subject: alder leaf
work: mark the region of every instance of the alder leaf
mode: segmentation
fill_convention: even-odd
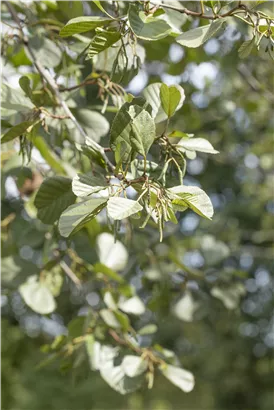
[[[91,198],[79,203],[70,206],[61,214],[58,226],[61,236],[67,237],[81,229],[84,225],[95,217],[106,205],[107,199],[103,198]]]
[[[198,303],[194,301],[193,297],[189,291],[187,291],[183,297],[176,303],[173,309],[174,314],[180,319],[184,321],[189,322],[193,321],[195,311],[196,311],[198,307]]]
[[[105,189],[107,186],[106,180],[103,177],[99,176],[95,176],[91,173],[86,173],[88,174],[78,174],[73,178],[72,183],[72,190],[75,195],[79,197],[84,197],[100,191]]]
[[[140,315],[145,313],[146,308],[142,300],[137,296],[134,296],[130,298],[125,300],[120,300],[118,305],[119,307],[123,312],[135,315]]]
[[[130,4],[128,14],[128,21],[131,28],[135,35],[139,38],[146,40],[153,41],[161,39],[169,35],[172,29],[164,20],[153,17],[147,17],[144,12],[138,10],[138,7],[131,5]]]
[[[71,179],[65,177],[59,176],[51,177],[44,180],[39,189],[37,193],[35,198],[34,203],[38,211],[37,215],[40,220],[46,224],[51,224],[55,222],[60,216],[63,211],[75,202],[76,197],[72,191],[71,185]]]
[[[36,120],[31,120],[29,121],[25,121],[21,123],[16,125],[11,128],[5,133],[1,139],[1,144],[9,142],[18,137],[21,136],[26,133],[31,126],[35,124]]]
[[[121,220],[130,216],[142,210],[144,208],[136,201],[120,197],[111,197],[108,201],[107,207],[108,215],[115,220]]]
[[[206,26],[201,26],[187,31],[183,33],[176,38],[176,42],[186,47],[195,48],[199,47],[200,46],[204,43],[206,34],[208,31],[210,27],[210,25],[204,25]]]
[[[188,207],[198,214],[208,219],[212,218],[214,212],[212,204],[210,199],[204,191],[198,187],[194,186],[187,186],[182,185],[171,188],[167,190],[174,195],[172,201],[175,204],[184,207]]]
[[[256,40],[254,36],[252,39],[247,41],[243,42],[238,51],[239,55],[240,58],[243,59],[249,56],[249,55],[252,51],[256,42]]]
[[[151,114],[154,119],[155,123],[158,123],[163,121],[167,119],[168,117],[161,105],[160,91],[162,86],[162,83],[153,83],[148,86],[144,89],[143,94],[146,100],[150,105],[152,108],[152,112]],[[177,111],[181,108],[183,104],[185,99],[185,95],[184,90],[181,86],[177,85],[174,85],[180,93],[181,96],[179,104],[177,106],[175,111]]]
[[[114,270],[119,271],[123,270],[126,266],[128,261],[128,253],[126,247],[118,240],[115,241],[114,236],[109,233],[105,232],[100,234],[99,234],[96,241],[97,245],[98,254],[100,262],[105,265],[109,268]]]
[[[98,27],[108,25],[112,20],[108,18],[95,16],[85,16],[83,17],[77,17],[70,20],[68,22],[60,31],[60,33],[59,33],[61,37],[67,37],[76,34],[82,33],[93,30]]]
[[[25,302],[31,309],[40,314],[48,314],[54,311],[56,307],[55,299],[47,286],[38,280],[38,275],[33,275],[28,278],[26,282],[19,287],[19,291]]]
[[[137,153],[135,148],[138,147],[145,152],[149,144],[151,144],[152,133],[155,132],[150,119],[148,124],[149,136],[148,142],[138,145],[139,138],[143,138],[143,133],[138,136],[138,132],[140,125],[147,116],[142,116],[140,120],[136,120],[135,125],[135,135],[132,131],[132,124],[134,119],[139,116],[142,111],[146,111],[149,115],[153,109],[151,107],[144,98],[134,98],[131,103],[124,103],[113,120],[110,132],[110,145],[115,154],[116,163],[123,162],[128,162],[129,160],[133,160]]]
[[[195,152],[197,151],[212,154],[217,154],[220,152],[216,150],[215,150],[212,145],[209,141],[203,138],[183,138],[177,143],[176,148],[183,152],[187,151],[191,151]]]
[[[131,138],[131,143],[135,151],[145,157],[149,150],[155,138],[155,133],[156,133],[154,121],[151,116],[147,111],[143,110],[137,115],[133,119],[131,125],[131,129],[132,133]],[[132,110],[129,110],[130,115]],[[129,107],[132,108],[134,107]]]
[[[168,87],[166,84],[162,84],[161,88],[160,89],[160,97],[162,106],[164,110],[168,117],[169,118],[175,113],[176,109],[179,104],[181,99],[181,95],[180,92],[176,86],[172,86]]]
[[[122,361],[121,366],[123,370],[128,377],[135,377],[140,375],[144,373],[147,369],[148,365],[147,361],[142,359],[141,357],[133,355],[128,355],[124,357]]]
[[[221,29],[224,24],[226,20],[224,19],[217,19],[210,24],[203,26],[198,27],[187,31],[183,33],[176,38],[176,42],[186,47],[192,48],[196,48],[202,45],[216,34]]]
[[[194,377],[192,373],[188,371],[178,367],[170,365],[164,365],[159,367],[159,368],[162,373],[170,382],[178,387],[185,392],[189,392],[193,390],[195,384]]]
[[[110,15],[104,8],[101,3],[101,1],[95,0],[92,2],[104,13],[110,17],[110,18],[115,20],[115,18]]]
[[[107,49],[116,43],[121,37],[121,35],[119,31],[110,30],[106,30],[100,27],[96,29],[96,34],[94,38],[92,40],[88,48],[87,55],[87,59],[90,59],[96,55]]]
[[[8,110],[11,114],[16,112],[20,112],[24,113],[28,112],[35,107],[34,106],[34,105],[29,98],[25,96],[23,92],[19,89],[15,89],[6,84],[2,84],[1,91],[1,108],[4,108]]]

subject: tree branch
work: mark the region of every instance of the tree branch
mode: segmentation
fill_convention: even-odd
[[[212,15],[212,16],[204,14],[203,12],[197,12],[190,10],[186,8],[178,8],[178,7],[166,4],[155,4],[155,6],[159,6],[160,7],[170,9],[179,12],[179,13],[188,15],[194,17],[203,18],[201,19],[215,20],[220,18],[224,18],[233,15],[236,11],[244,9],[247,7],[239,2],[239,4],[227,12],[223,14],[219,15],[220,14]]]
[[[24,33],[20,20],[14,8],[10,2],[6,1],[5,0],[5,4],[9,11],[13,19],[17,25],[19,30],[21,34],[22,39],[31,57],[33,63],[40,75],[43,77],[50,87],[55,97],[58,104],[62,107],[66,114],[71,120],[82,136],[86,139],[87,134],[74,116],[70,110],[67,104],[63,99],[57,84],[54,79],[50,74],[40,63],[37,59],[29,45],[28,38]],[[99,144],[92,140],[90,140],[90,143],[95,150],[98,151],[105,161],[110,170],[114,170],[115,166],[111,162],[106,155],[103,148]]]
[[[71,91],[75,90],[81,87],[92,84],[96,84],[97,81],[95,80],[87,80],[89,81],[84,81],[79,84],[76,85],[71,87],[63,87],[59,89],[60,92]]]
[[[81,288],[81,282],[78,278],[70,268],[64,261],[60,261],[60,265],[63,270],[67,275],[75,284],[78,288]]]

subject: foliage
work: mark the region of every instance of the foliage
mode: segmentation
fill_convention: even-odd
[[[19,315],[9,308],[4,314],[20,321],[32,314],[44,315],[56,325],[58,315],[64,324],[42,348],[47,358],[41,366],[51,361],[58,363],[62,371],[78,372],[88,357],[89,366],[115,391],[123,395],[148,387],[157,389],[157,380],[162,385],[166,379],[184,392],[195,392],[193,371],[196,381],[211,374],[208,366],[203,376],[200,353],[191,361],[180,346],[182,322],[186,333],[192,329],[191,342],[195,344],[200,332],[217,338],[218,331],[225,338],[230,331],[225,325],[213,333],[217,311],[232,311],[238,324],[240,307],[248,305],[249,265],[244,265],[245,245],[263,248],[270,240],[269,215],[262,212],[266,203],[271,207],[269,196],[269,134],[271,123],[266,120],[272,95],[266,83],[256,80],[256,76],[271,78],[269,69],[273,55],[273,19],[264,5],[235,2],[182,2],[156,4],[148,2],[86,2],[84,10],[82,2],[32,2],[27,10],[20,2],[2,4],[3,20],[9,28],[3,39],[3,54],[9,67],[21,75],[16,90],[5,77],[2,88],[2,249],[4,297],[18,299],[23,307]],[[204,50],[214,40],[223,45],[223,53],[218,60],[223,96],[209,85],[199,86],[189,73],[194,66],[186,67],[193,62],[200,64],[211,58]],[[238,141],[245,141],[243,148],[247,165],[252,141],[254,152],[262,159],[260,175],[249,177],[239,168],[234,179],[234,170],[241,154]],[[145,68],[151,73],[148,85],[137,93],[131,92],[131,80]],[[267,250],[265,259],[260,252],[252,270],[269,264]],[[172,46],[186,54],[178,62],[170,61]],[[241,65],[248,58],[255,76],[247,75]],[[224,36],[236,27],[239,42],[229,40]],[[15,181],[18,197],[9,194],[9,181]],[[169,76],[149,67],[156,60]],[[193,164],[207,166],[206,172],[193,172]],[[257,116],[252,132],[247,128],[254,112]],[[263,135],[265,144],[259,145],[254,131]],[[189,229],[192,220],[200,229]],[[217,206],[217,216],[213,217],[213,203]],[[182,80],[182,71],[188,72],[187,80]],[[247,200],[250,195],[255,198],[251,205]],[[223,313],[230,324],[232,316]],[[246,96],[248,86],[252,95]],[[237,107],[234,122],[233,108]]]

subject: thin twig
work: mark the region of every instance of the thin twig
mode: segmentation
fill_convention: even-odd
[[[98,81],[96,80],[87,80],[89,81],[84,81],[79,84],[75,85],[75,86],[60,88],[59,91],[61,92],[72,91],[84,86],[89,85],[95,84]]]
[[[137,353],[140,354],[144,353],[142,352],[144,351],[140,348],[136,346],[133,346],[132,344],[125,340],[120,337],[113,329],[109,329],[109,333],[115,341],[119,344],[123,346],[125,346],[131,349]]]
[[[63,270],[67,275],[75,284],[79,289],[81,286],[81,281],[79,279],[70,268],[64,261],[60,261],[60,265]]]
[[[37,70],[40,74],[45,80],[51,88],[57,102],[63,109],[83,137],[86,138],[87,134],[71,112],[67,104],[63,99],[57,84],[54,79],[50,74],[40,63],[37,59],[30,46],[29,47],[28,37],[24,33],[20,20],[14,8],[10,2],[5,1],[5,4],[18,27],[21,33],[22,39],[26,47]],[[89,140],[90,145],[97,151],[98,151],[105,161],[107,165],[112,171],[115,167],[108,158],[105,153],[103,148],[99,144],[92,140]]]
[[[220,18],[224,18],[233,15],[233,13],[246,7],[245,5],[239,4],[227,12],[223,14],[218,14],[210,16],[200,12],[196,12],[185,8],[178,8],[178,7],[166,4],[156,4],[154,5],[160,7],[170,9],[178,12],[182,14],[185,14],[194,17],[203,18],[201,19],[215,20]]]

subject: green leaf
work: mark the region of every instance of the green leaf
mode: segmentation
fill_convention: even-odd
[[[204,42],[208,41],[211,38],[221,30],[221,28],[224,28],[226,23],[226,19],[225,18],[221,18],[213,21],[212,21],[206,34],[204,38]]]
[[[53,296],[56,297],[59,295],[63,284],[63,275],[61,271],[61,267],[58,265],[53,267],[50,271],[47,271],[43,270],[43,277],[42,282],[50,291]]]
[[[71,339],[73,339],[83,335],[85,332],[85,330],[87,319],[85,316],[79,316],[81,317],[77,317],[71,320],[68,325],[68,337]]]
[[[94,271],[97,273],[101,273],[105,275],[111,279],[119,283],[124,283],[124,279],[116,272],[112,269],[102,263],[96,263],[94,266]]]
[[[67,37],[72,35],[81,33],[93,30],[98,27],[108,25],[112,20],[108,18],[108,19],[103,17],[93,16],[85,16],[83,17],[79,17],[69,20],[67,24],[61,29],[60,33],[59,33],[61,37]]]
[[[170,35],[176,37],[182,32],[181,28],[186,22],[188,18],[187,16],[175,10],[165,8],[164,3],[163,6],[165,9],[165,14],[160,17],[165,20],[170,26],[172,29],[172,33],[171,31]]]
[[[193,390],[195,383],[193,374],[190,372],[178,367],[170,365],[166,365],[165,367],[164,365],[159,367],[159,368],[162,373],[170,382],[178,387],[185,392],[190,392]]]
[[[133,175],[134,179],[144,174],[144,170],[148,176],[156,174],[158,171],[158,175],[161,170],[161,169],[157,163],[150,161],[146,161],[138,159],[135,159],[131,164],[131,171]]]
[[[87,334],[85,340],[86,350],[88,355],[89,361],[90,366],[92,370],[98,370],[97,362],[97,358],[96,351],[100,349],[100,343],[96,341],[95,340],[94,336],[90,334]]]
[[[1,120],[1,129],[5,129],[13,127],[12,126],[12,125],[9,121],[2,119]]]
[[[128,394],[133,392],[140,388],[143,382],[143,378],[141,376],[133,378],[129,378],[124,372],[121,366],[114,366],[113,362],[101,367],[100,372],[101,376],[106,382],[112,388],[116,391],[121,394]]]
[[[58,176],[50,177],[44,180],[39,189],[36,195],[35,199],[34,204],[38,210],[38,218],[46,224],[53,224],[60,216],[63,211],[70,205],[74,203],[76,198],[72,191],[71,186],[71,181],[69,178]]]
[[[183,138],[177,143],[176,148],[183,152],[189,151],[193,151],[195,152],[197,151],[212,154],[217,154],[220,152],[216,150],[215,150],[209,141],[205,139],[201,138]]]
[[[16,264],[16,260],[13,256],[10,256],[6,257],[2,257],[1,260],[1,270],[2,284],[5,284],[14,280],[21,271],[21,267]]]
[[[95,0],[93,2],[100,10],[111,18],[113,19],[115,18],[111,16],[104,8],[101,3],[101,1]]]
[[[196,48],[200,46],[204,43],[205,39],[205,37],[210,27],[210,25],[206,25],[204,26],[198,27],[185,32],[180,35],[176,38],[176,42],[184,46],[192,48]]]
[[[184,46],[192,48],[196,48],[200,46],[215,35],[222,27],[226,20],[224,19],[217,19],[210,24],[208,25],[198,27],[185,32],[180,35],[176,38],[176,42]]]
[[[194,134],[190,134],[176,130],[175,130],[168,134],[168,137],[177,138],[191,138],[195,135]]]
[[[32,97],[32,90],[30,84],[30,79],[26,76],[22,76],[19,80],[19,84],[21,88],[25,93],[27,97],[31,99]]]
[[[182,8],[182,5],[181,0],[154,0],[153,3],[157,4],[165,9],[165,6],[167,6],[171,5],[179,9],[180,8]]]
[[[109,123],[105,117],[98,112],[87,109],[79,109],[75,114],[76,117],[81,124],[85,130],[88,136],[93,140],[97,142],[99,141],[101,137],[105,136],[109,131]],[[70,120],[70,126],[73,131],[72,135],[75,140],[81,141],[81,136],[76,135],[77,130],[72,123],[72,126]]]
[[[108,309],[104,309],[100,310],[100,315],[105,323],[110,327],[115,328],[121,328],[121,324],[115,315],[116,314],[112,311]]]
[[[15,112],[20,112],[24,113],[29,112],[31,108],[33,110],[34,106],[30,99],[25,96],[20,89],[15,89],[11,87],[6,84],[2,84],[1,93],[1,107]]]
[[[64,15],[69,19],[73,17],[83,16],[84,12],[82,1],[76,0],[56,0],[60,11]]]
[[[38,275],[33,275],[28,278],[26,282],[19,287],[19,291],[25,302],[31,309],[40,314],[48,314],[54,311],[56,307],[55,299],[50,291],[47,286],[42,283],[38,281]]]
[[[239,304],[240,300],[240,299],[246,292],[246,290],[243,284],[239,283],[234,283],[236,284],[226,284],[226,285],[222,287],[218,286],[214,286],[211,291],[212,296],[216,297],[217,299],[221,300],[226,308],[232,310],[237,308]]]
[[[173,309],[174,314],[180,319],[184,321],[189,322],[193,321],[194,317],[194,314],[198,307],[198,303],[195,302],[190,292],[188,290],[183,297],[176,303]]]
[[[87,174],[78,174],[73,178],[72,183],[72,190],[75,195],[79,197],[84,197],[100,191],[105,189],[107,186],[106,180],[102,177],[100,175],[98,176],[94,176],[91,172]]]
[[[30,38],[28,43],[34,55],[36,60],[40,62],[45,66],[49,68],[55,67],[60,64],[63,55],[61,50],[56,43],[52,41],[45,37],[35,36]]]
[[[119,240],[115,240],[114,236],[105,232],[97,236],[97,246],[98,254],[100,262],[112,269],[116,271],[121,271],[127,266],[128,260],[128,252],[126,248]]]
[[[152,108],[152,112],[151,114],[154,119],[155,123],[158,123],[163,121],[167,119],[168,117],[164,110],[163,109],[161,103],[160,92],[162,84],[163,83],[153,83],[148,86],[144,89],[143,94],[148,103],[150,104]],[[177,85],[175,85],[175,86],[180,93],[181,97],[180,101],[176,108],[177,112],[182,106],[185,99],[185,95],[184,90],[181,86]]]
[[[147,361],[142,359],[141,357],[133,355],[126,355],[123,359],[121,365],[122,368],[125,374],[129,377],[134,377],[138,376],[142,374],[146,371],[148,367],[148,363]]]
[[[103,168],[105,171],[106,165],[105,159],[102,156],[101,152],[99,150],[95,145],[94,147],[94,142],[91,138],[87,137],[86,136],[84,144],[75,143],[76,147],[76,148],[80,151],[90,159],[92,163],[96,164]]]
[[[61,214],[58,226],[61,236],[67,237],[81,229],[84,225],[96,216],[106,205],[107,198],[93,198],[70,206]]]
[[[216,11],[219,9],[220,9],[221,5],[220,1],[219,0],[217,1],[204,1],[204,5],[206,5],[206,6],[211,8]]]
[[[251,53],[256,42],[256,41],[255,37],[251,38],[253,39],[243,42],[238,51],[239,55],[239,57],[243,59],[249,56],[250,52]]]
[[[214,212],[212,204],[210,199],[205,192],[201,189],[195,186],[185,186],[181,185],[179,186],[173,187],[167,190],[173,195],[172,203],[184,207],[188,207],[198,214],[208,219],[212,218]]]
[[[119,322],[121,327],[123,331],[128,331],[130,327],[130,323],[129,319],[127,315],[117,310],[117,311],[114,312],[115,316]]]
[[[109,291],[105,292],[105,293],[103,298],[104,302],[109,309],[113,310],[117,310],[118,307],[116,302],[111,292]]]
[[[133,135],[132,126],[133,120],[144,110],[150,114],[151,108],[149,104],[142,98],[134,98],[131,103],[125,103],[117,113],[112,123],[110,134],[110,145],[115,154],[116,163],[123,162],[127,162],[135,158],[132,157],[136,156],[135,147],[138,146],[138,138],[142,138],[143,134],[137,135],[140,125],[145,117],[141,117],[140,121],[135,122],[134,133]],[[145,150],[151,141],[151,134],[150,135],[148,143],[144,142],[144,146],[141,144],[139,148]],[[149,126],[150,133],[152,133],[152,127],[151,120],[149,120]],[[133,139],[135,143],[131,143]]]
[[[37,121],[29,120],[31,121],[26,121],[21,123],[14,126],[5,133],[1,139],[1,144],[9,142],[18,137],[21,136],[27,132],[27,130]]]
[[[134,69],[137,75],[139,65],[144,63],[145,57],[145,49],[140,44],[136,44],[135,50],[132,48],[131,44],[125,44],[125,48],[124,50],[125,54],[120,52],[119,51],[122,45],[121,41],[118,41],[115,47],[112,47],[104,51],[93,57],[94,69],[100,71],[104,71],[113,73],[113,65],[116,60],[118,65],[113,79],[119,83],[123,76],[123,83],[126,83],[126,77],[134,75]],[[126,54],[127,59],[124,58]],[[119,56],[117,58],[118,52]]]
[[[172,86],[168,87],[166,84],[162,84],[161,88],[160,89],[160,97],[162,106],[164,110],[168,117],[169,118],[175,113],[176,109],[179,104],[181,99],[181,95],[180,92],[176,86]]]
[[[147,111],[143,110],[138,114],[134,113],[132,116],[133,109],[134,111],[134,106],[130,106],[129,113],[132,117],[131,129],[132,133],[131,138],[131,143],[135,151],[145,157],[154,141],[156,132],[155,125],[154,121],[151,116]]]
[[[86,343],[91,367],[94,370],[99,370],[102,377],[110,387],[121,394],[125,394],[130,393],[138,389],[141,385],[143,381],[143,377],[139,376],[131,378],[126,375],[121,365],[114,365],[115,361],[119,353],[119,348],[107,345],[102,345],[89,336],[89,338]]]
[[[129,107],[129,103],[125,103],[120,109],[116,115],[112,123],[110,134],[110,145],[112,149],[115,153],[115,157],[116,163],[122,162],[127,162],[131,159],[132,155],[132,147],[130,142],[131,122],[131,118],[128,112]]]
[[[108,215],[115,220],[121,220],[130,216],[142,210],[144,208],[136,201],[120,197],[111,197],[108,201],[107,207]]]
[[[97,28],[95,37],[92,40],[89,46],[87,54],[87,58],[91,59],[95,55],[107,49],[117,42],[121,37],[120,31],[106,30],[102,28]]]
[[[126,300],[120,300],[118,305],[121,310],[126,313],[137,315],[140,315],[144,313],[146,309],[144,304],[142,300],[137,296],[134,296]]]
[[[137,6],[129,5],[128,17],[129,25],[136,36],[141,39],[153,41],[161,39],[169,35],[171,31],[171,28],[164,20],[153,17],[147,17],[144,12],[139,11]]]
[[[87,341],[87,350],[89,357],[92,370],[99,370],[107,365],[113,365],[113,361],[117,356],[120,350],[116,347],[105,345],[103,345],[97,341],[96,341],[92,335],[89,335]]]
[[[142,336],[143,335],[149,335],[153,334],[157,332],[158,328],[155,324],[149,324],[142,327],[142,328],[138,330],[138,334]]]
[[[226,6],[231,3],[233,3],[234,0],[220,0],[221,5],[222,7]]]
[[[259,26],[258,28],[261,33],[262,33],[268,30],[271,31],[273,37],[274,33],[274,26],[273,22],[270,22],[270,26],[268,23],[266,19],[260,19],[259,22]],[[270,19],[270,16],[269,17]],[[270,42],[271,44],[271,41]]]

